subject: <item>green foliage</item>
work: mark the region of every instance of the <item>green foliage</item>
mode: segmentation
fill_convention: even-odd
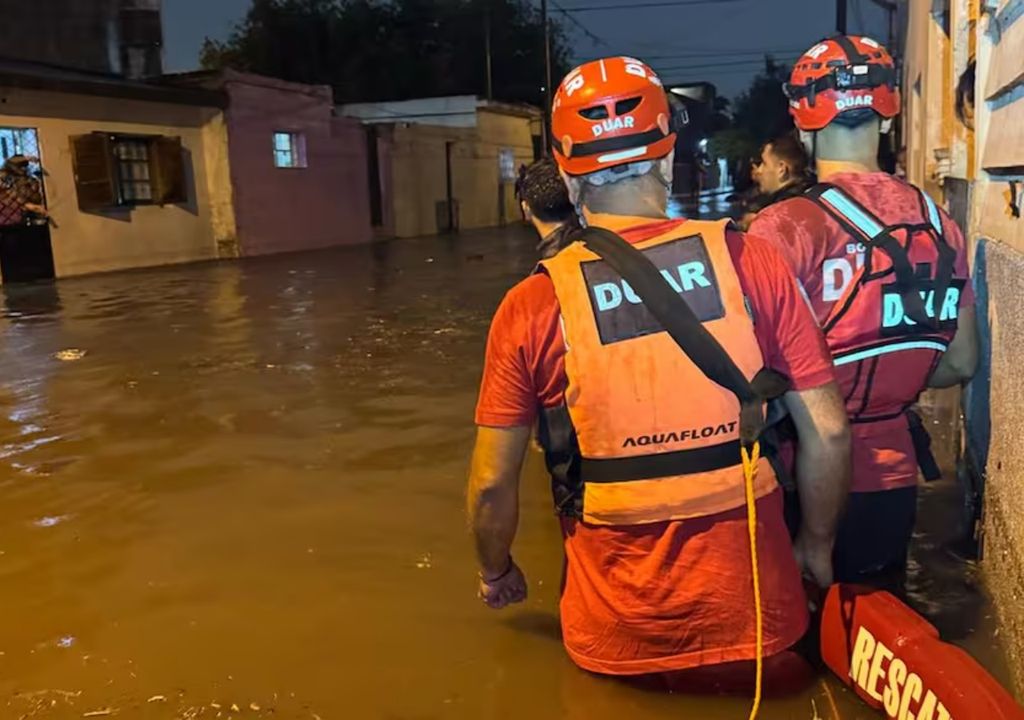
[[[207,39],[201,53],[201,65],[209,70],[227,67],[301,82],[331,85],[338,102],[375,101],[462,94],[484,94],[486,89],[485,41],[486,11],[490,11],[493,85],[496,99],[542,104],[544,71],[543,26],[538,12],[525,0],[276,0],[254,0],[251,9],[224,43]],[[553,81],[557,83],[569,68],[569,50],[562,27],[551,22]]]
[[[747,160],[756,154],[759,144],[747,129],[735,127],[721,130],[713,135],[709,142],[709,151],[713,157],[724,158],[728,160],[730,164],[734,166]]]
[[[782,84],[789,79],[790,71],[788,67],[776,63],[767,56],[764,71],[755,77],[749,89],[736,99],[733,113],[734,127],[744,129],[758,146],[791,130],[793,126],[788,106],[788,101],[782,89]]]

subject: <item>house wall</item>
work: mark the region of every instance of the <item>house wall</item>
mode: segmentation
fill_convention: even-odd
[[[495,226],[516,220],[520,217],[514,193],[514,180],[502,181],[500,177],[499,156],[502,148],[513,151],[514,167],[534,161],[530,118],[480,108],[475,128],[455,128],[403,123],[392,126],[388,141],[390,156],[385,204],[392,208],[395,236],[406,237],[438,233],[437,205],[447,199],[446,147],[450,142],[452,196],[458,203],[459,227],[464,230]]]
[[[217,109],[0,87],[1,104],[0,125],[37,128],[39,135],[48,207],[55,225],[50,229],[57,277],[121,269],[209,259],[217,256],[212,207],[226,203],[219,182],[211,194],[211,178],[222,178],[225,170],[216,153],[206,151],[209,134],[203,128],[220,113]],[[123,208],[86,213],[79,210],[72,167],[71,136],[96,132],[180,136],[186,155],[188,202],[182,205]],[[220,220],[222,232],[229,234],[229,220]]]
[[[905,82],[910,101],[906,121],[910,180],[929,186],[936,198],[944,196],[953,208],[961,206],[971,251],[981,347],[981,364],[964,397],[966,480],[970,488],[984,492],[983,563],[987,584],[994,596],[1019,693],[1024,693],[1024,563],[1024,458],[1019,451],[1019,438],[1024,429],[1024,377],[1019,370],[1024,361],[1024,323],[1020,311],[1024,296],[1020,279],[1024,271],[1024,218],[1012,208],[1013,186],[1018,188],[1018,210],[1024,206],[1020,189],[1024,187],[1024,63],[1024,4],[1017,0],[999,0],[983,8],[979,0],[910,0]],[[956,82],[973,54],[977,59],[974,131],[952,119]],[[949,149],[952,172],[941,190],[933,180],[935,150]],[[931,11],[936,8],[950,10],[948,35]],[[914,84],[924,76],[925,80],[917,91]]]
[[[333,103],[329,87],[300,85],[254,76],[227,72],[224,83],[230,99],[226,114],[234,208],[238,231],[238,245],[241,255],[256,255],[368,242],[371,236],[365,129],[355,120],[333,117]],[[302,168],[275,168],[272,137],[275,131],[297,132],[305,137],[307,166]]]

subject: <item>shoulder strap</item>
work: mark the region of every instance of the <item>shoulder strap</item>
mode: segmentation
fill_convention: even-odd
[[[935,232],[934,239],[938,256],[937,266],[935,272],[934,295],[936,308],[943,304],[952,281],[956,255],[955,250],[951,247],[946,239],[941,215],[933,199],[923,190],[915,187],[919,195],[924,210]]]
[[[763,404],[766,399],[782,395],[788,388],[788,382],[780,374],[764,369],[750,382],[717,340],[702,324],[682,297],[674,291],[653,263],[641,252],[615,233],[602,228],[588,227],[575,236],[625,279],[647,308],[659,321],[679,347],[709,379],[736,395],[741,404],[740,439],[748,447],[758,439],[765,427]]]
[[[836,186],[822,182],[810,189],[805,195],[830,215],[848,232],[861,239],[870,250],[877,248],[886,254],[892,262],[896,288],[900,295],[905,313],[916,323],[925,327],[937,328],[937,321],[927,315],[920,293],[914,268],[906,248],[892,235],[892,228],[886,226],[866,208]]]

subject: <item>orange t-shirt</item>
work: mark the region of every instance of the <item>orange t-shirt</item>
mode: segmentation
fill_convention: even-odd
[[[567,518],[562,521],[567,568],[560,608],[564,643],[572,659],[584,669],[607,674],[628,675],[671,671],[754,658],[754,614],[745,508],[704,518],[630,527],[594,527]],[[492,322],[476,419],[478,425],[494,427],[529,426],[536,421],[539,408],[561,404],[567,382],[563,363],[565,348],[560,330],[558,302],[550,279],[540,273],[522,281],[506,295]],[[767,366],[790,377],[796,390],[816,388],[834,380],[830,358],[813,316],[778,251],[766,242],[731,231],[726,240],[755,320],[755,331]],[[766,655],[784,651],[801,637],[808,622],[805,597],[782,514],[781,491],[759,500],[759,543]],[[620,217],[617,230],[632,243],[667,233],[678,221],[654,222]]]

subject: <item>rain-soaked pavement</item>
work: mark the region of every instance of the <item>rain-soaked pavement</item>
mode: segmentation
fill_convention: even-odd
[[[747,699],[699,699],[644,692],[576,670],[561,651],[556,612],[562,553],[540,457],[532,453],[524,482],[522,524],[515,550],[531,581],[529,603],[500,615],[486,610],[475,597],[474,566],[465,528],[463,492],[477,382],[488,321],[503,292],[531,269],[534,237],[518,228],[287,256],[73,279],[49,286],[3,288],[0,358],[0,718],[349,718],[373,720],[484,719],[747,718]],[[973,570],[953,561],[941,544],[957,511],[953,486],[941,483],[926,490],[926,535],[915,557],[915,596],[931,610],[944,630],[997,666],[990,615]],[[767,703],[761,718],[874,718],[835,682],[823,680],[801,697]]]

